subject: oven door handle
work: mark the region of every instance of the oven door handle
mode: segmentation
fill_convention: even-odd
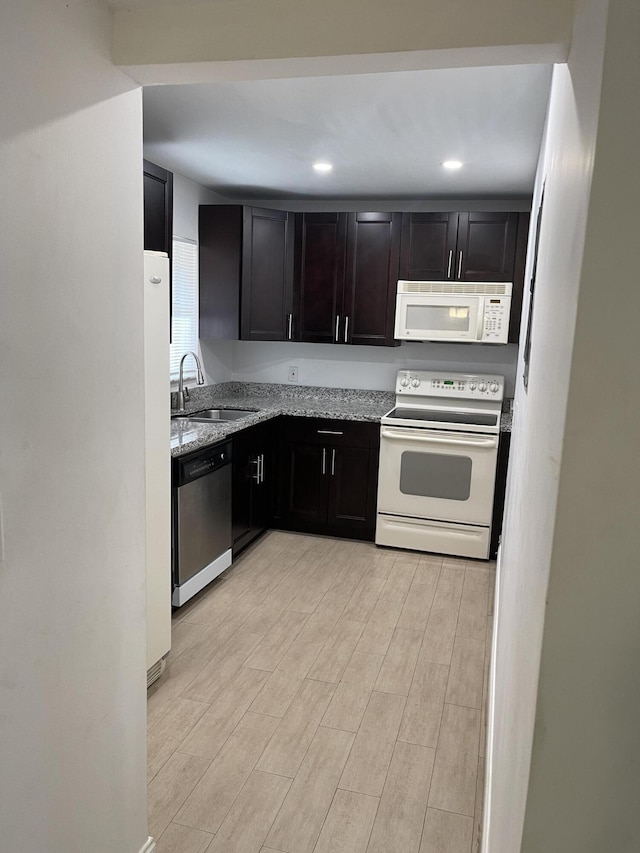
[[[452,446],[497,448],[498,444],[498,437],[472,438],[456,439],[429,435],[420,430],[405,429],[399,430],[383,426],[381,429],[381,437],[385,438],[403,440],[410,440],[422,443],[434,443]]]

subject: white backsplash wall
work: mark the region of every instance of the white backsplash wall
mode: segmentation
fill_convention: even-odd
[[[408,368],[480,373],[494,373],[505,377],[505,396],[514,396],[517,344],[501,346],[425,343],[407,343],[395,348],[315,344],[290,342],[206,341],[200,340],[207,382],[237,381],[287,383],[290,365],[298,368],[298,385],[304,385],[391,391],[394,387],[396,374],[399,369]]]

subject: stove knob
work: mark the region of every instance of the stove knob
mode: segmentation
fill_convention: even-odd
[[[413,378],[411,381],[411,383],[412,387],[417,388],[419,387],[421,383],[419,379],[417,378]]]
[[[492,382],[489,387],[489,389],[492,393],[496,394],[499,388],[498,384],[496,382]]]
[[[403,377],[400,382],[400,385],[403,387],[407,387],[409,384],[409,380],[407,377]]]
[[[487,384],[484,382],[480,382],[478,386],[478,390],[481,392],[483,392],[487,390]]]
[[[476,390],[477,386],[477,384],[475,381],[471,381],[469,384],[469,389],[472,391]]]

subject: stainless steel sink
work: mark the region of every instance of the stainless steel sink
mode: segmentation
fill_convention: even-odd
[[[208,422],[215,421],[226,422],[238,420],[258,410],[222,409],[209,409],[200,412],[196,412],[184,415],[174,416],[174,419],[181,419],[199,422]]]

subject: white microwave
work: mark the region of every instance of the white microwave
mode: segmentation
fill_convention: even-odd
[[[507,344],[512,291],[512,284],[504,282],[487,283],[475,283],[438,281],[432,282],[399,280],[397,289],[395,327],[395,338],[399,340],[469,342],[482,342],[498,344]]]

